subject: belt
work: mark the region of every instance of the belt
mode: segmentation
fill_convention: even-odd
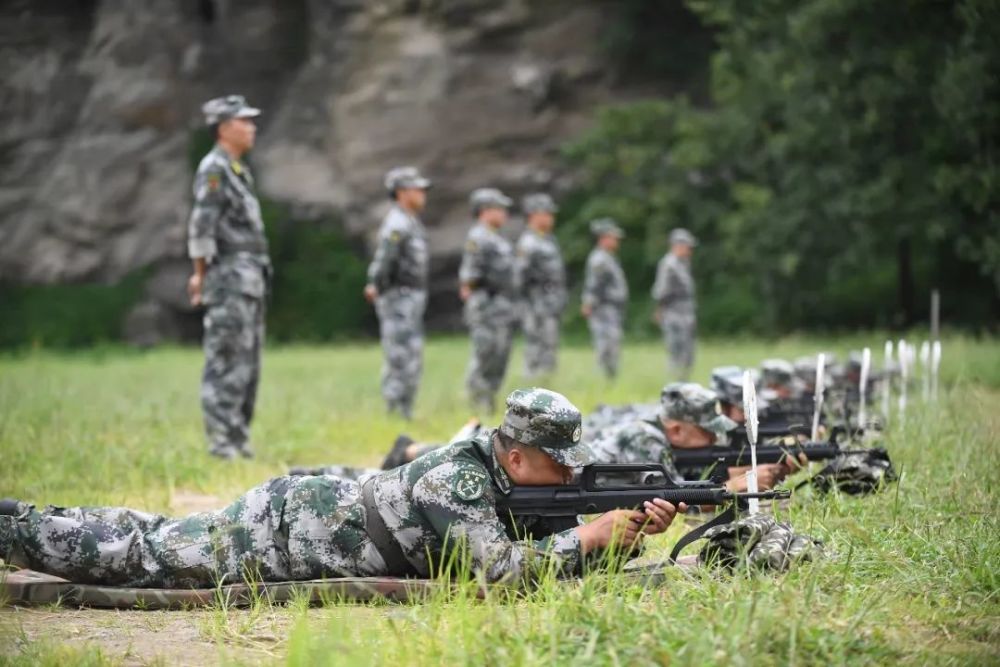
[[[246,252],[256,254],[268,254],[268,245],[266,240],[260,239],[261,240],[246,241],[229,243],[229,242],[218,244],[218,250],[220,255],[225,255],[234,254],[240,252]]]
[[[394,539],[383,520],[374,499],[373,486],[374,477],[370,477],[361,487],[362,501],[366,511],[365,529],[373,544],[382,557],[391,576],[414,577],[419,575],[411,563],[406,559],[398,542]]]

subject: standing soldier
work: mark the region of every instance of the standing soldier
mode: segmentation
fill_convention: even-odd
[[[243,96],[231,95],[206,102],[202,109],[216,141],[215,146],[201,161],[194,182],[195,203],[189,221],[188,251],[195,267],[188,283],[188,294],[193,305],[204,305],[204,344],[205,362],[201,392],[206,431],[212,455],[225,459],[253,456],[248,443],[260,372],[261,351],[264,335],[264,303],[271,272],[271,267],[260,207],[254,191],[254,180],[247,165],[240,160],[254,145],[256,130],[254,119],[261,111],[247,105]]]
[[[552,233],[557,208],[550,195],[539,193],[526,196],[523,202],[527,228],[517,243],[517,271],[522,292],[524,309],[522,323],[525,339],[525,374],[528,378],[555,371],[561,314],[566,303],[565,270],[558,244]]]
[[[499,234],[499,230],[506,222],[512,201],[499,190],[492,188],[479,188],[470,195],[470,203],[477,222],[469,232],[459,272],[460,296],[464,303],[464,315],[472,340],[472,355],[467,373],[466,384],[469,397],[475,407],[492,414],[496,395],[503,381],[509,358],[516,315],[514,297],[516,293],[515,276],[512,247],[509,241]]]
[[[696,334],[696,314],[695,285],[690,266],[690,259],[697,241],[687,229],[677,228],[670,233],[671,250],[659,261],[651,298],[657,303],[655,317],[662,331],[668,355],[668,366],[672,375],[676,375],[682,381],[688,378],[693,364]]]
[[[374,258],[368,269],[368,283],[364,289],[365,297],[375,304],[380,323],[380,333],[384,356],[381,380],[382,394],[390,413],[396,411],[406,419],[411,419],[413,403],[421,375],[423,350],[423,319],[427,298],[428,254],[425,230],[418,216],[426,205],[426,191],[432,184],[413,167],[399,167],[388,171],[383,182],[394,204],[382,222]]]
[[[624,232],[610,217],[593,221],[590,226],[592,232],[597,238],[597,243],[587,259],[581,314],[588,319],[599,366],[609,379],[617,375],[623,332],[623,323],[625,308],[628,298],[628,287],[623,270],[616,256]]]

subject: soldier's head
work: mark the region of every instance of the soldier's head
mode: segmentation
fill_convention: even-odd
[[[522,202],[522,209],[526,217],[526,225],[538,234],[550,234],[554,226],[557,207],[552,197],[544,193],[535,193],[525,196]]]
[[[746,417],[743,407],[743,379],[744,369],[737,366],[726,366],[713,369],[710,381],[710,387],[718,396],[720,413],[739,424],[745,423]]]
[[[676,228],[671,231],[670,236],[671,252],[678,257],[685,259],[690,258],[693,252],[693,248],[698,244],[696,239],[687,229],[681,228]]]
[[[471,193],[469,201],[473,214],[477,219],[493,228],[497,229],[506,223],[509,209],[514,202],[497,188],[478,188]]]
[[[601,218],[592,221],[590,224],[591,233],[596,237],[598,246],[603,249],[609,252],[617,252],[621,239],[625,236],[624,231],[613,218]]]
[[[418,169],[412,166],[403,166],[390,169],[384,177],[384,185],[389,196],[401,206],[410,211],[419,212],[423,210],[426,204],[426,192],[432,185],[430,180],[422,176]]]
[[[666,435],[672,446],[680,448],[695,448],[708,446],[725,437],[726,432],[737,427],[736,422],[717,412],[718,394],[695,383],[676,382],[666,385],[661,392],[661,402],[660,417]]]
[[[768,359],[761,362],[760,370],[762,387],[770,392],[773,398],[784,399],[792,398],[794,393],[793,379],[794,375],[794,366],[789,362],[782,359]]]
[[[818,362],[818,354],[816,355],[804,356],[796,359],[793,366],[795,376],[800,382],[804,392],[811,395],[815,390],[815,386]],[[824,353],[824,372],[828,379],[836,362],[836,356],[832,353]]]
[[[546,485],[566,483],[572,478],[573,469],[592,463],[593,456],[588,446],[581,442],[582,430],[580,411],[563,395],[541,388],[514,390],[506,400],[507,409],[503,421],[497,431],[495,449],[499,462],[516,485]]]
[[[248,105],[244,97],[239,95],[229,95],[210,100],[202,105],[202,110],[206,122],[213,134],[216,141],[228,152],[238,157],[250,150],[254,145],[256,134],[255,118],[260,115],[260,110]]]

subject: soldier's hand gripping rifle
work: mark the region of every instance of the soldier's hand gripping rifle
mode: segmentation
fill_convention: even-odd
[[[497,496],[497,508],[500,515],[510,514],[516,517],[540,517],[548,529],[557,532],[576,527],[578,515],[596,514],[618,509],[637,509],[642,507],[644,502],[659,498],[678,506],[681,502],[691,506],[728,505],[727,509],[708,522],[694,529],[681,538],[670,555],[672,562],[684,547],[698,538],[711,527],[733,521],[749,498],[770,499],[788,498],[791,492],[785,490],[775,490],[756,493],[736,493],[712,481],[677,482],[673,480],[661,464],[592,464],[583,468],[581,473],[572,484],[549,486],[516,486],[507,496]]]

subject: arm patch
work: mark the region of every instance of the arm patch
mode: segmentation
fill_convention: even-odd
[[[452,481],[452,490],[454,495],[460,500],[467,502],[471,502],[477,500],[482,497],[490,481],[488,475],[483,471],[473,468],[467,468],[457,472]]]

